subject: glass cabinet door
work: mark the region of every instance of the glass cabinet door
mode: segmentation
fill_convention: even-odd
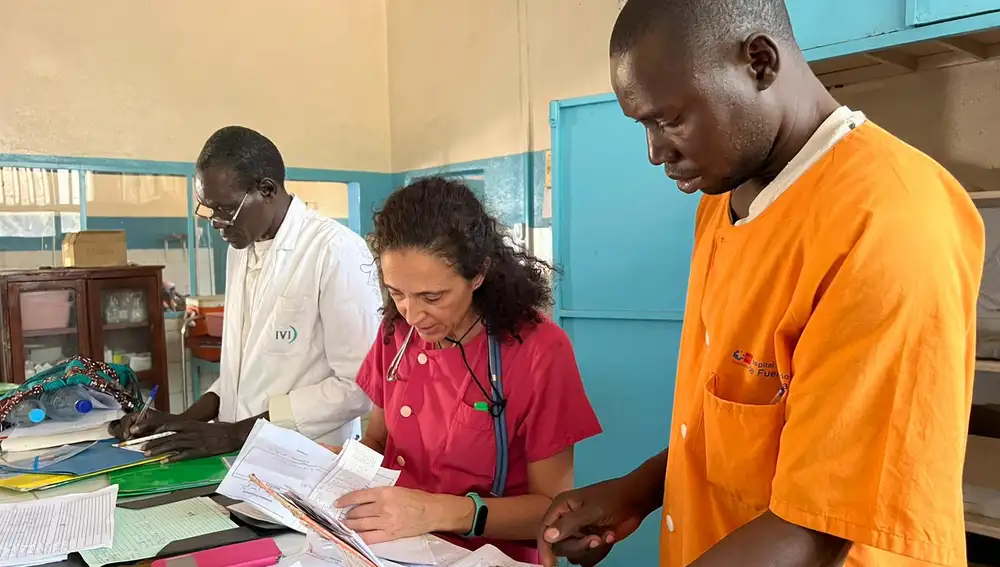
[[[103,361],[130,366],[139,375],[150,370],[152,366],[152,336],[149,318],[149,289],[143,285],[129,285],[128,280],[114,281],[115,286],[101,285],[99,289],[100,309],[99,317],[100,325],[99,333],[96,333],[95,354],[102,354]]]
[[[20,356],[20,360],[15,356],[14,376],[21,380],[28,379],[66,359],[85,354],[87,349],[86,344],[85,306],[80,287],[74,281],[64,282],[55,281],[42,284],[12,284],[10,288],[10,298],[15,307],[15,316],[11,322],[12,346]]]

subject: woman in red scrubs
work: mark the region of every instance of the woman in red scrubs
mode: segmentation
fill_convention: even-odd
[[[570,342],[565,332],[542,313],[552,302],[549,265],[516,247],[466,184],[430,177],[394,192],[374,218],[374,230],[370,239],[381,281],[391,300],[385,305],[382,331],[356,377],[375,405],[363,442],[384,455],[384,466],[402,471],[396,486],[355,492],[336,502],[337,507],[354,506],[346,523],[371,543],[434,532],[471,549],[491,542],[514,559],[537,563],[534,541],[541,518],[555,495],[573,487],[573,444],[602,432],[584,390]],[[490,342],[498,346],[499,364],[490,364]],[[506,479],[496,463],[506,455]],[[498,451],[498,439],[506,439],[507,451]],[[500,373],[500,386],[491,378]]]

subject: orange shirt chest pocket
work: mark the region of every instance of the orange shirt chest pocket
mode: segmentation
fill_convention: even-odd
[[[750,341],[747,350],[726,347],[739,343],[721,338],[707,353],[701,375],[702,383],[693,394],[693,406],[701,410],[699,423],[704,445],[704,469],[707,482],[741,503],[755,514],[768,508],[777,461],[779,441],[785,418],[785,403],[790,376],[787,363],[776,361],[774,346],[762,341]],[[771,333],[762,333],[762,337],[772,337]]]

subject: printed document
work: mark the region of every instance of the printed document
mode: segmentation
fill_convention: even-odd
[[[115,528],[114,512],[119,488],[115,485],[95,492],[62,496],[53,498],[8,504],[0,504],[0,567],[9,567],[18,565],[37,564],[43,559],[57,559],[70,553],[108,547],[112,545]]]

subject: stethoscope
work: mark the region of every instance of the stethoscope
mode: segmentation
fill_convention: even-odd
[[[489,392],[480,382],[468,362],[461,340],[447,339],[459,348],[463,361],[473,380],[482,393],[489,399],[489,403],[484,402],[475,404],[477,410],[488,411],[492,417],[496,451],[495,468],[491,494],[496,497],[501,497],[505,488],[508,471],[508,443],[507,426],[505,418],[506,399],[503,395],[502,374],[502,363],[500,345],[491,332],[487,334],[488,355],[488,369],[490,380]],[[385,378],[388,383],[398,380],[398,370],[416,328],[411,327],[400,348],[388,367]],[[466,333],[466,335],[474,328],[475,324]]]

